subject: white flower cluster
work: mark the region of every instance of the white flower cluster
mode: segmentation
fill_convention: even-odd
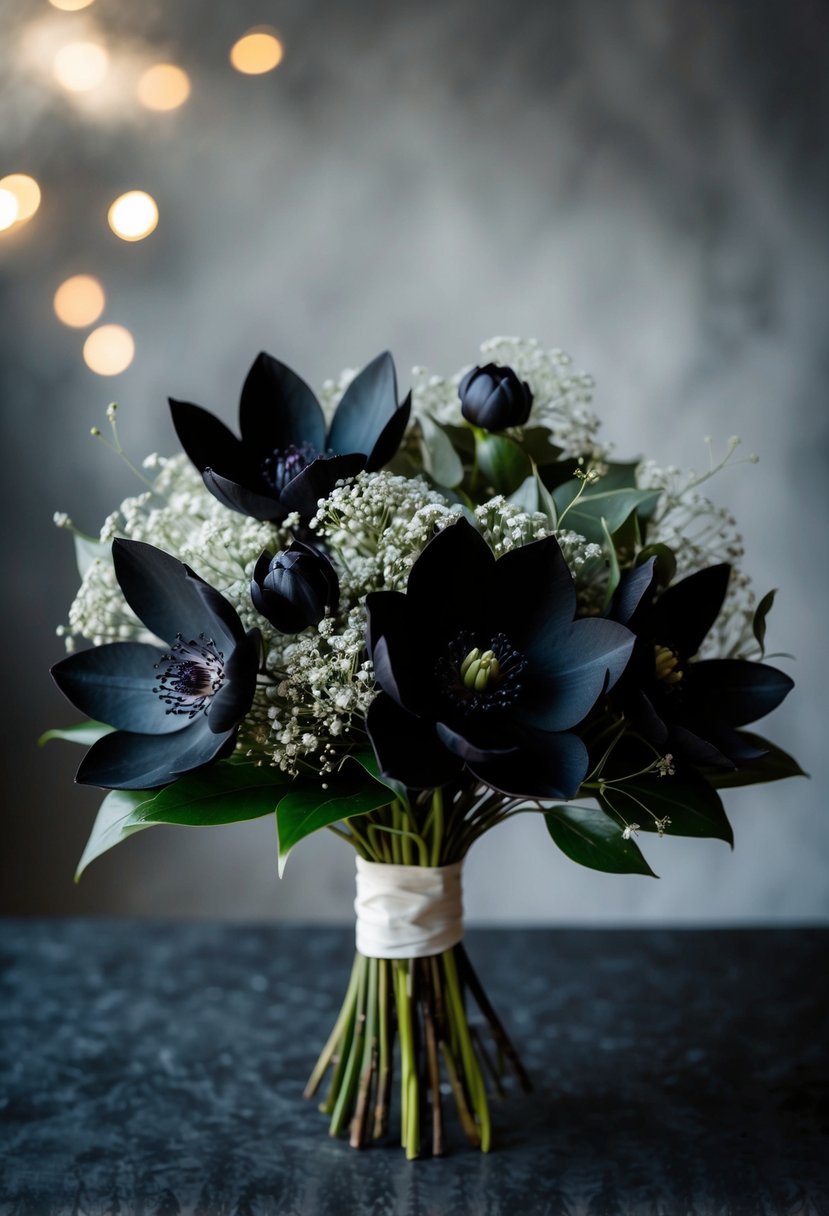
[[[700,651],[700,658],[740,656],[757,649],[752,630],[756,600],[750,577],[739,567],[745,548],[733,515],[725,508],[718,506],[699,490],[699,486],[727,465],[740,440],[735,437],[730,440],[726,457],[705,475],[671,466],[661,468],[651,461],[642,462],[637,472],[637,480],[641,488],[663,490],[649,528],[648,542],[665,544],[672,550],[677,562],[676,581],[694,572],[718,563],[728,563],[731,567],[731,575],[723,607]]]
[[[341,596],[346,603],[354,603],[371,590],[404,588],[414,560],[435,533],[458,518],[462,507],[451,504],[420,477],[406,477],[383,471],[376,473],[360,473],[347,484],[339,485],[324,499],[310,525],[335,555],[339,571]]]
[[[565,454],[576,457],[589,454],[600,455],[607,450],[599,446],[596,438],[601,422],[590,408],[593,392],[593,381],[590,376],[573,368],[571,358],[559,349],[546,350],[535,340],[510,337],[494,337],[480,346],[482,365],[489,362],[510,367],[529,384],[533,394],[533,404],[528,425],[548,427],[551,442],[561,448]],[[413,368],[413,414],[415,418],[426,413],[445,425],[459,425],[463,423],[458,395],[458,386],[468,367],[448,379],[429,374],[424,367]]]
[[[252,568],[264,547],[275,551],[285,543],[285,534],[273,525],[244,517],[225,508],[205,488],[197,472],[184,455],[169,459],[151,455],[144,463],[145,469],[158,472],[152,487],[139,495],[128,498],[106,519],[100,534],[101,553],[85,570],[79,590],[69,611],[69,629],[62,632],[69,650],[74,649],[76,637],[98,644],[119,640],[147,640],[148,634],[126,604],[116,580],[109,550],[114,537],[148,542],[187,563],[198,574],[228,598],[238,612],[246,629],[256,625],[266,632],[270,627],[256,614],[250,600],[249,587]]]
[[[254,708],[241,728],[239,749],[294,776],[303,771],[328,773],[333,771],[352,747],[352,730],[360,724],[376,691],[370,664],[365,655],[365,610],[360,604],[352,608],[339,628],[331,618],[324,619],[316,629],[296,638],[284,638],[267,653],[266,670],[273,682],[260,688]]]

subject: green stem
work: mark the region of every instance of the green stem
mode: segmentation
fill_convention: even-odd
[[[491,1146],[491,1123],[484,1081],[471,1039],[453,951],[448,949],[441,955],[446,979],[450,1014],[456,1030],[465,1078],[472,1106],[480,1132],[481,1150],[487,1153]]]
[[[329,1131],[332,1137],[340,1134],[348,1118],[358,1077],[359,1063],[362,1057],[362,1049],[365,1033],[366,1011],[366,996],[368,960],[365,956],[358,954],[359,963],[358,972],[358,985],[353,1032],[353,1036],[348,1049],[346,1064],[335,1099]]]
[[[312,1072],[304,1091],[304,1098],[312,1098],[333,1057],[337,1047],[345,1032],[349,1021],[353,1015],[358,982],[359,956],[355,955],[350,977],[344,1000],[335,1024]]]

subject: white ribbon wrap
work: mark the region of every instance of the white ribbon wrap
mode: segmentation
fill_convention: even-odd
[[[356,860],[356,948],[363,956],[394,959],[423,957],[438,954],[458,943],[463,938],[463,916],[461,882],[461,862],[439,867],[429,867],[369,862],[358,856]]]

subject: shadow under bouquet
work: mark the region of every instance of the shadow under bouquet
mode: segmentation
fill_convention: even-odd
[[[413,393],[399,403],[394,365],[387,353],[315,394],[290,368],[263,353],[242,386],[238,435],[197,404],[170,402],[183,454],[130,467],[144,486],[107,519],[98,541],[73,529],[82,581],[62,634],[70,653],[52,669],[55,682],[88,722],[45,734],[89,745],[76,780],[107,790],[78,870],[134,832],[159,824],[210,825],[274,815],[280,876],[293,847],[318,829],[333,832],[354,850],[357,868],[356,953],[342,1008],[306,1087],[311,1097],[329,1074],[322,1105],[333,1135],[346,1133],[355,1148],[388,1135],[393,1119],[408,1157],[444,1149],[444,1101],[451,1097],[467,1139],[486,1152],[491,1144],[490,1098],[510,1070],[525,1088],[530,1081],[464,950],[461,881],[463,858],[480,835],[520,812],[542,813],[551,839],[570,859],[603,872],[652,874],[635,838],[645,832],[733,840],[719,790],[800,774],[793,758],[747,728],[775,708],[793,686],[790,677],[763,661],[768,595],[755,604],[733,520],[700,493],[701,482],[733,461],[737,440],[703,477],[614,459],[599,441],[589,382],[563,354],[526,341],[499,338],[483,346],[484,363],[445,381],[415,368]],[[124,457],[111,405],[112,447]]]

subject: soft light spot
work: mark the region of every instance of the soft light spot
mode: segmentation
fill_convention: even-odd
[[[134,339],[131,334],[125,327],[115,324],[107,324],[97,328],[90,333],[83,346],[83,355],[86,365],[97,374],[107,376],[120,374],[131,364],[135,351]]]
[[[178,108],[186,101],[190,93],[190,81],[188,75],[179,67],[172,64],[160,63],[148,68],[140,77],[137,88],[138,99],[147,109],[155,111],[168,111]]]
[[[125,241],[137,241],[143,239],[153,232],[157,225],[159,216],[156,201],[145,191],[134,190],[123,194],[112,203],[108,212],[108,223],[113,232]]]
[[[16,214],[12,223],[28,220],[37,210],[41,201],[41,192],[37,182],[30,176],[23,174],[10,174],[0,180],[0,191],[12,195],[16,203]]]
[[[17,222],[19,214],[19,207],[17,198],[11,191],[4,188],[0,188],[0,232],[12,227]]]
[[[49,0],[53,7],[62,11],[72,12],[80,10],[87,7],[92,4],[95,0]]]
[[[63,46],[56,54],[53,61],[53,72],[56,79],[67,91],[75,93],[87,92],[100,86],[106,78],[109,68],[109,55],[104,47],[95,42],[74,42]]]
[[[261,74],[273,70],[282,60],[284,53],[282,44],[275,34],[266,29],[255,29],[248,32],[235,43],[230,52],[230,60],[233,67],[240,72],[246,74]]]
[[[56,291],[53,302],[55,312],[59,320],[69,327],[82,328],[91,325],[101,316],[105,305],[105,294],[99,281],[91,275],[80,274],[71,277],[63,282]]]

